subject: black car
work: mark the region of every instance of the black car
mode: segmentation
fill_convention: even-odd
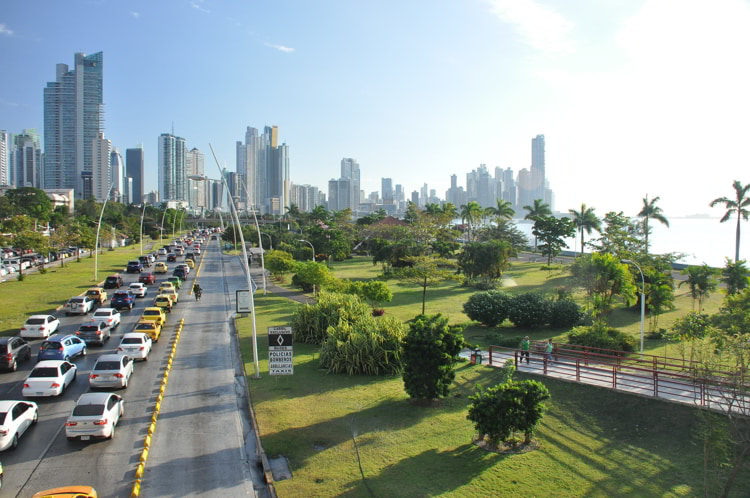
[[[31,349],[28,343],[23,339],[19,337],[0,337],[0,368],[16,371],[18,362],[30,359]]]
[[[172,276],[176,276],[178,277],[183,281],[187,278],[187,274],[183,268],[176,268],[173,272]]]
[[[119,274],[115,274],[107,277],[104,284],[104,289],[114,288],[118,288],[118,289],[124,285],[124,280]]]
[[[177,260],[177,255],[174,253],[169,253],[167,257],[167,262],[176,262]]]
[[[139,273],[143,270],[143,266],[141,262],[133,260],[128,262],[126,270],[129,273]]]
[[[132,310],[135,305],[136,301],[135,295],[128,290],[122,290],[115,292],[111,299],[110,306],[118,310],[125,308]]]

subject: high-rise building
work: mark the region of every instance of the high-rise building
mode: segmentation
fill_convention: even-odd
[[[533,199],[545,199],[545,184],[546,180],[545,171],[545,139],[544,135],[537,135],[532,141],[532,145],[531,170],[530,168],[533,195]]]
[[[187,180],[185,158],[186,147],[184,138],[165,133],[160,135],[158,142],[158,179],[159,197],[162,202],[175,201],[188,201]]]
[[[339,202],[339,210],[350,208],[353,212],[357,211],[360,198],[360,170],[358,162],[352,158],[343,158],[341,161],[341,179],[348,179],[351,191],[348,196],[349,204],[342,206]]]
[[[340,178],[339,180],[331,179],[328,184],[328,211],[340,211],[346,209],[351,209],[352,203],[351,197],[353,193],[353,190],[351,186],[352,180],[348,178]]]
[[[5,130],[0,130],[0,186],[7,186],[11,185],[10,170],[10,134]]]
[[[392,203],[394,198],[392,178],[381,178],[381,195],[383,203]]]
[[[92,188],[91,196],[99,202],[104,202],[106,198],[113,180],[111,177],[111,159],[112,145],[110,140],[105,138],[102,132],[92,141],[92,168],[91,172]]]
[[[93,162],[93,141],[103,129],[103,52],[87,55],[76,52],[74,69],[70,69],[66,64],[56,64],[56,81],[48,83],[44,91],[44,177],[43,184],[48,188],[74,188],[76,197],[81,198],[83,193],[84,176],[90,179]]]
[[[127,204],[128,201],[125,171],[125,164],[118,148],[114,147],[110,155],[110,175],[111,181],[114,185],[111,196],[111,199]]]
[[[289,148],[286,143],[278,144],[279,131],[277,126],[265,126],[262,136],[258,134],[258,129],[247,127],[245,135],[245,142],[236,141],[236,171],[239,176],[240,190],[239,202],[251,208],[259,209],[263,213],[283,214],[289,205],[290,174],[289,170],[290,166]]]
[[[185,167],[187,176],[204,176],[204,155],[198,148],[194,148],[186,152],[185,159],[186,166]]]
[[[140,204],[144,203],[144,150],[142,146],[139,147],[126,149],[126,176],[132,179],[132,198],[127,199],[129,203]]]
[[[14,134],[10,157],[11,168],[13,171],[13,183],[16,188],[26,187],[45,188],[42,176],[42,155],[39,137],[35,129],[26,129],[20,134]]]

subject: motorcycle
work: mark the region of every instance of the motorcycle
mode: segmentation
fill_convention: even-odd
[[[202,290],[197,290],[196,292],[195,290],[195,295],[196,301],[200,300],[202,292],[200,291]]]

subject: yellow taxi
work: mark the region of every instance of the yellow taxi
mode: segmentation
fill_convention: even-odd
[[[33,498],[98,498],[98,494],[94,488],[90,486],[66,486],[64,487],[54,488],[38,492],[33,495]]]
[[[168,271],[168,267],[166,263],[162,262],[156,262],[154,268],[154,273],[167,273]]]
[[[153,306],[164,309],[167,312],[171,312],[173,304],[172,298],[166,294],[160,294],[156,296],[153,302]]]
[[[166,314],[161,308],[157,307],[146,307],[141,316],[140,321],[153,321],[157,322],[160,326],[164,326],[166,323]]]
[[[90,299],[94,300],[97,305],[102,306],[107,300],[108,296],[107,291],[100,287],[94,287],[96,288],[91,288],[87,290],[86,295]]]
[[[171,290],[175,290],[174,284],[170,281],[165,281],[160,284],[159,291],[161,293],[165,291]]]
[[[166,289],[160,293],[163,295],[167,295],[172,301],[172,305],[176,305],[179,299],[178,293],[176,289],[172,288],[173,289]]]
[[[194,269],[195,267],[195,262],[192,260],[194,259],[186,259],[185,262],[188,266],[189,268]]]
[[[162,327],[158,322],[154,321],[142,321],[144,320],[138,322],[133,331],[147,334],[153,342],[158,342],[162,328]]]

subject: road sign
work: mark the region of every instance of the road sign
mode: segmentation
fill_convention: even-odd
[[[237,289],[236,292],[236,313],[251,313],[252,309],[250,297],[250,291],[243,289]]]
[[[269,375],[293,375],[293,336],[291,327],[268,327],[268,343],[269,351],[268,355],[269,361]]]

